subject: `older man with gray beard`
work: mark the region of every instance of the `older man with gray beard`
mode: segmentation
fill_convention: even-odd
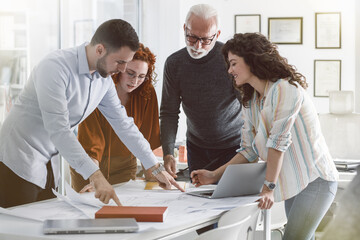
[[[235,154],[239,146],[242,121],[240,117],[241,107],[226,68],[221,51],[223,43],[217,41],[220,34],[217,11],[206,3],[192,6],[188,13],[184,27],[184,32],[186,47],[170,55],[165,63],[160,117],[161,139],[164,156],[164,167],[175,176],[176,166],[174,155],[174,149],[181,103],[187,119],[187,129],[186,138],[188,164],[190,172],[197,169],[203,169],[214,170],[229,161]]]

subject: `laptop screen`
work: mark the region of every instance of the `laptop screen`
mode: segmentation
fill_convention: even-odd
[[[266,169],[266,163],[263,162],[259,163],[249,163],[228,165],[216,187],[214,191],[195,191],[187,192],[187,194],[203,197],[212,198],[234,197],[239,196],[245,196],[259,194],[263,185],[265,179]]]

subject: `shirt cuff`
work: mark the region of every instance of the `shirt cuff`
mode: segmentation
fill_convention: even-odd
[[[287,136],[281,135],[282,136],[272,137],[270,136],[267,141],[266,146],[266,147],[275,149],[282,152],[285,152],[288,148],[292,142],[291,139],[291,134],[289,133],[285,135]]]
[[[253,162],[257,160],[258,158],[258,156],[249,148],[240,148],[235,151],[243,155],[249,162]]]
[[[75,169],[78,173],[82,175],[82,177],[86,180],[95,172],[100,169],[99,168],[89,157],[90,162],[87,162],[81,165],[79,168]],[[88,161],[87,159],[86,161]]]
[[[174,150],[175,144],[166,144],[168,145],[164,145],[162,146],[163,152],[163,156],[169,155],[173,155],[174,157]]]
[[[143,165],[146,170],[152,167],[158,163],[158,161],[154,154],[153,155],[152,151],[149,157],[149,158],[142,160],[144,159],[139,159]]]

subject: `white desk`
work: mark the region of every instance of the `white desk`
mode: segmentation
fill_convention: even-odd
[[[0,214],[0,239],[5,240],[21,240],[25,239],[29,240],[54,239],[62,240],[67,239],[77,240],[78,239],[105,239],[109,240],[113,239],[126,240],[136,240],[159,239],[167,240],[168,239],[172,239],[210,225],[216,223],[220,216],[220,214],[209,218],[196,220],[194,219],[189,219],[189,222],[183,224],[179,227],[175,227],[164,230],[147,231],[135,233],[122,233],[100,234],[78,234],[56,235],[44,235],[42,232],[43,222],[2,214]],[[264,231],[264,239],[270,239],[270,228]],[[265,220],[265,226],[270,224],[268,220]],[[267,219],[270,219],[268,214]]]
[[[182,212],[182,216],[176,219],[172,216],[170,211],[169,214],[164,223],[139,223],[140,227],[140,231],[136,233],[122,233],[100,234],[83,234],[61,235],[44,235],[42,232],[43,222],[12,216],[5,214],[0,214],[0,239],[3,240],[12,239],[10,240],[27,239],[91,239],[129,239],[133,240],[142,239],[171,239],[188,233],[217,222],[222,213],[227,210],[213,211],[210,215],[208,209],[206,213],[207,214],[197,213]],[[38,206],[45,206],[58,201],[54,199],[52,200],[47,200],[40,203],[34,203],[14,208],[15,209],[19,209],[24,206],[27,209],[34,209]],[[265,239],[270,239],[270,228],[269,215],[269,211],[266,211],[267,220],[265,222],[267,228],[264,232]],[[173,201],[168,205],[176,206],[177,204],[186,203],[182,200],[192,196],[184,195],[178,199]],[[198,197],[192,197],[190,200],[198,201]],[[208,199],[208,203],[214,200]],[[120,196],[119,195],[120,200],[124,203]],[[147,228],[142,228],[145,224]],[[172,210],[170,206],[168,210]],[[226,201],[224,200],[216,200],[219,201]],[[221,204],[216,203],[216,204],[221,206]],[[168,194],[171,196],[172,192]]]
[[[44,235],[42,232],[43,223],[38,221],[15,217],[10,215],[0,214],[0,239],[5,240],[21,240],[25,239],[29,240],[52,239],[70,239],[74,240],[81,239],[87,239],[91,240],[100,239],[140,240],[151,239],[172,239],[175,237],[188,233],[217,222],[220,215],[205,219],[201,219],[197,220],[191,219],[188,223],[184,223],[181,227],[170,228],[166,230],[161,230],[147,231],[135,233],[122,233],[100,234],[78,234],[56,235]]]

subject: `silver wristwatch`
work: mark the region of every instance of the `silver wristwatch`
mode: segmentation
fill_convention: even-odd
[[[270,182],[266,180],[264,181],[264,185],[266,185],[269,190],[274,190],[276,188],[276,184],[272,182]]]
[[[160,163],[160,166],[157,168],[153,170],[152,169],[152,173],[154,176],[158,174],[163,171],[165,171],[165,169],[163,165],[163,164]]]

